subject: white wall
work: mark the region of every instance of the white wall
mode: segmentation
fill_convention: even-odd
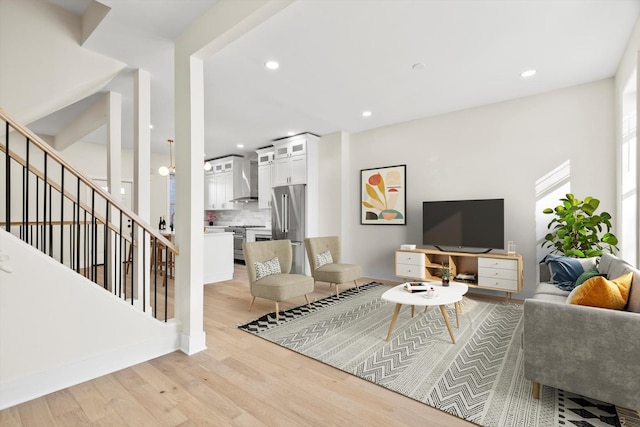
[[[0,273],[0,336],[2,340],[0,347],[0,409],[5,408],[162,355],[177,349],[179,341],[177,324],[172,321],[165,323],[153,319],[149,312],[143,313],[8,233],[0,229],[0,249],[12,259],[7,263],[13,270],[12,274]]]
[[[125,67],[124,63],[86,49],[79,44],[81,33],[81,18],[46,1],[0,1],[0,49],[3,65],[0,69],[0,106],[15,119],[22,123],[30,123],[71,104],[100,89],[117,75]]]
[[[536,217],[541,217],[545,224],[550,220],[536,211],[535,182],[564,161],[571,161],[571,191],[579,197],[592,196],[600,198],[602,209],[615,215],[615,165],[613,79],[609,79],[544,94],[394,125],[351,135],[350,187],[359,188],[360,169],[407,164],[407,225],[360,225],[359,189],[348,207],[352,223],[343,231],[353,248],[350,258],[362,265],[364,276],[395,280],[393,251],[404,243],[422,244],[422,201],[479,198],[505,198],[505,240],[515,240],[518,252],[524,255],[525,282],[523,292],[515,297],[521,298],[533,295],[537,272],[537,254]]]
[[[318,200],[319,211],[318,216],[319,220],[318,233],[319,236],[341,235],[341,212],[343,212],[340,195],[343,185],[341,178],[341,132],[324,136],[320,139],[318,152],[320,165],[319,172],[319,182],[321,182]]]

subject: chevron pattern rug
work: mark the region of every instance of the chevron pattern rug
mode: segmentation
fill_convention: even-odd
[[[360,286],[361,292],[351,289],[341,292],[339,299],[334,296],[313,302],[310,309],[305,305],[281,312],[279,322],[272,313],[238,327],[255,335],[469,421],[484,426],[605,426],[640,425],[634,413],[619,414],[614,406],[542,385],[540,400],[531,399],[531,383],[523,378],[523,365],[521,345],[523,306],[519,304],[501,303],[467,297],[463,298],[459,329],[454,329],[456,345],[451,342],[440,310],[432,307],[425,314],[420,310],[411,318],[409,307],[403,307],[389,342],[385,341],[395,304],[379,299],[388,286],[373,282]],[[450,319],[456,318],[451,306]]]

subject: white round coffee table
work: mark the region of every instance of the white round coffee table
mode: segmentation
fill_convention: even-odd
[[[426,308],[430,306],[439,306],[452,341],[455,345],[455,339],[446,310],[446,305],[451,304],[455,304],[456,321],[456,326],[459,327],[459,313],[461,308],[459,303],[468,290],[468,285],[457,282],[451,282],[450,286],[444,287],[438,282],[420,282],[426,286],[432,286],[435,290],[435,297],[431,298],[426,298],[426,292],[408,292],[405,288],[406,282],[382,293],[381,299],[396,303],[394,311],[386,340],[389,341],[396,321],[402,305],[410,305],[412,318],[415,306],[424,306],[426,312]]]

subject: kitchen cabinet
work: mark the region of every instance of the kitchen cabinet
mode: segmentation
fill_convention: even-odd
[[[274,142],[275,152],[274,156],[273,177],[273,186],[300,184],[307,184],[307,138],[304,134],[301,139],[299,136],[287,138]]]
[[[214,209],[215,207],[216,196],[215,193],[215,183],[213,170],[208,172],[205,172],[204,181],[204,193],[205,191],[204,206],[205,210],[210,209]]]
[[[274,165],[274,157],[275,151],[274,147],[268,147],[256,150],[258,157],[258,208],[262,209],[271,208],[271,197],[272,177]]]
[[[238,156],[229,156],[221,159],[210,160],[212,167],[212,171],[205,173],[205,209],[234,209],[234,203],[230,200],[250,196],[250,182],[243,177],[250,176],[251,163],[242,157]]]
[[[218,232],[210,232],[204,234],[204,243],[203,254],[204,258],[203,269],[203,283],[208,284],[233,279],[234,270],[233,249],[233,233],[220,231]]]

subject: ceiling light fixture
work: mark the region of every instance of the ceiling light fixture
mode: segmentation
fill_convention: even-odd
[[[242,144],[237,144],[237,148],[244,148],[244,145]]]
[[[151,123],[149,126],[150,129],[153,129],[153,125]]]
[[[419,62],[412,65],[412,69],[417,71],[422,70],[426,68],[426,65],[423,63]]]
[[[170,156],[170,166],[163,166],[159,167],[158,171],[159,175],[165,177],[169,175],[170,173],[174,173],[175,175],[175,167],[173,164],[172,149],[172,145],[175,141],[172,139],[167,139],[168,144],[169,142]]]
[[[286,134],[289,136],[292,136],[296,134],[294,133],[296,132],[290,131]]]
[[[364,111],[363,113],[362,111],[362,116],[365,117],[369,117],[373,114],[372,113],[371,111]]]
[[[536,74],[536,70],[534,69],[529,69],[531,70],[527,70],[521,73],[521,77],[525,78],[528,77],[534,76]]]
[[[279,68],[279,63],[275,61],[268,61],[264,64],[266,68],[271,70],[275,70]]]

